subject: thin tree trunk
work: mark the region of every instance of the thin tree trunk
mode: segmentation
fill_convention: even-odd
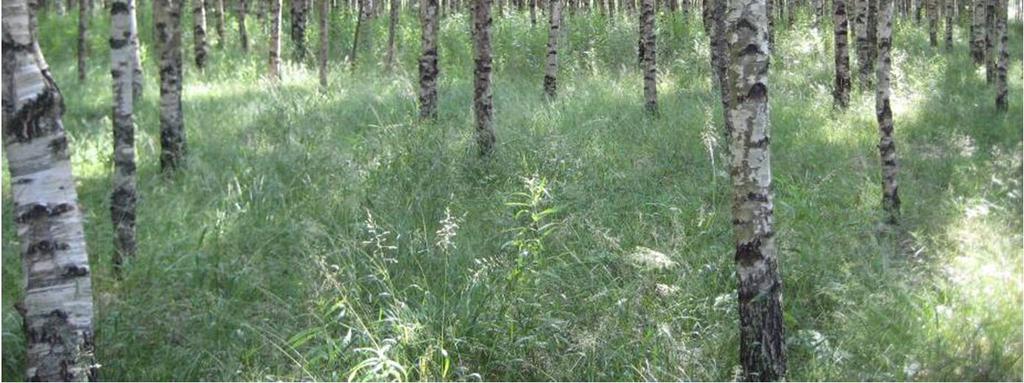
[[[1008,19],[1008,2],[999,1],[997,4],[996,19],[996,32],[998,47],[997,72],[995,77],[996,89],[996,109],[1001,112],[1005,112],[1008,110],[1007,89],[1007,70],[1009,58],[1007,25]]]
[[[424,119],[434,119],[437,115],[437,95],[438,59],[437,40],[438,18],[438,0],[421,0],[420,16],[422,29],[421,38],[421,55],[418,64],[420,85],[419,95],[420,109],[420,117]]]
[[[846,0],[834,0],[834,30],[835,52],[835,77],[833,94],[834,100],[834,106],[839,109],[846,109],[849,103],[850,99],[851,78],[850,71],[850,63],[848,51],[848,35],[847,31],[848,23],[846,7]]]
[[[531,26],[536,26],[537,18],[537,14],[536,10],[537,6],[537,0],[528,0],[529,4],[529,8],[530,16]]]
[[[89,54],[88,44],[89,38],[88,30],[92,13],[91,0],[79,0],[78,40],[77,41],[77,71],[79,82],[85,82],[87,75],[87,58]]]
[[[181,100],[182,82],[182,65],[180,15],[183,0],[154,0],[156,34],[160,59],[160,115],[161,147],[160,162],[161,170],[167,172],[176,170],[182,164],[186,151],[186,141],[183,121]]]
[[[727,35],[730,69],[727,84],[731,88],[727,114],[732,129],[730,133],[731,173],[733,180],[732,216],[738,284],[738,293],[740,324],[740,358],[744,380],[772,381],[785,379],[786,363],[781,297],[782,283],[778,268],[778,257],[774,242],[770,152],[770,125],[768,101],[768,73],[770,57],[767,45],[767,17],[765,0],[728,0],[726,13]]]
[[[557,94],[558,53],[558,42],[560,33],[561,23],[562,0],[549,0],[549,33],[547,45],[547,51],[545,71],[543,86],[545,95],[550,98],[554,98]]]
[[[929,41],[930,46],[934,47],[938,47],[938,5],[937,0],[925,0],[927,8]]]
[[[133,82],[134,65],[132,39],[137,33],[129,11],[134,5],[132,0],[114,0],[111,9],[111,36],[110,40],[113,93],[113,124],[114,158],[113,191],[111,197],[111,216],[115,235],[113,261],[115,271],[119,271],[125,259],[133,257],[136,249],[135,228],[136,180],[135,174],[136,164],[135,157],[133,111],[134,107]]]
[[[319,76],[321,91],[325,93],[328,89],[328,70],[329,40],[329,28],[330,0],[321,0],[321,6],[319,23],[320,43],[319,64]]]
[[[306,0],[291,0],[291,38],[295,47],[294,52],[296,61],[300,63],[304,60],[306,55],[305,38],[305,34],[307,9]]]
[[[773,12],[773,5],[776,0],[767,0],[766,5],[767,12],[768,18],[768,42],[770,50],[774,49],[775,37],[775,33],[774,22],[775,18]]]
[[[995,51],[995,43],[996,37],[995,24],[996,2],[999,0],[984,0],[986,4],[985,31],[985,49],[984,53],[985,57],[986,83],[991,84],[994,82],[995,74],[995,57],[997,53]]]
[[[972,37],[971,54],[975,65],[982,65],[985,61],[986,19],[987,0],[973,0],[972,21],[972,25],[971,29]]]
[[[367,0],[357,0],[358,2],[357,18],[352,45],[350,53],[350,69],[353,70],[356,68],[357,60],[357,55],[361,32],[364,27],[364,22],[367,17],[366,14]]]
[[[727,69],[730,61],[728,50],[726,17],[727,5],[728,0],[709,0],[711,3],[711,20],[712,26],[710,37],[710,56],[715,82],[719,89],[722,102],[724,118],[724,125],[726,136],[731,135],[732,130],[731,121],[728,117],[731,99],[729,81],[727,77],[728,73]]]
[[[246,17],[247,7],[246,0],[239,0],[238,9],[238,24],[240,43],[241,48],[243,52],[247,53],[249,49],[249,41],[247,32],[245,19]]]
[[[215,24],[216,32],[218,36],[218,47],[222,49],[225,44],[225,39],[224,41],[225,31],[224,8],[224,0],[215,0],[215,5],[214,9],[215,15]]]
[[[870,49],[869,30],[873,29],[868,22],[869,0],[853,0],[857,7],[855,23],[856,23],[856,37],[859,73],[859,81],[862,89],[869,89],[872,85],[872,74],[874,67]]]
[[[948,50],[953,48],[953,35],[954,13],[954,0],[944,0],[945,4],[945,48]]]
[[[194,49],[194,58],[196,66],[200,71],[204,68],[208,49],[206,41],[206,27],[205,0],[193,0],[193,27]]]
[[[388,35],[387,46],[387,50],[385,60],[385,67],[388,72],[393,70],[397,48],[396,45],[397,42],[396,37],[396,28],[399,21],[399,9],[400,7],[399,0],[390,0]]]
[[[280,32],[282,24],[282,0],[271,0],[271,24],[269,48],[268,73],[271,80],[276,81],[280,79],[281,63],[281,43]],[[294,7],[293,9],[293,17],[294,15]]]
[[[62,122],[63,100],[35,38],[37,32],[28,2],[24,0],[2,0],[2,88],[4,156],[8,162],[13,209],[7,211],[14,216],[22,259],[24,298],[16,307],[23,319],[23,328],[26,339],[26,379],[32,381],[75,381],[96,380],[91,279],[83,227],[69,155],[68,142]]]
[[[643,48],[643,55],[642,59],[644,90],[645,107],[648,112],[653,115],[657,115],[658,111],[657,100],[657,82],[655,24],[655,15],[654,4],[655,0],[643,0],[642,3],[640,26],[641,30],[641,45]]]
[[[492,60],[491,53],[490,33],[492,20],[490,0],[473,0],[473,26],[472,30],[475,56],[474,81],[474,108],[476,123],[476,138],[480,156],[486,156],[492,153],[496,140],[493,123],[493,109],[491,83]]]
[[[867,61],[870,65],[869,70],[869,79],[870,77],[870,73],[874,70],[878,54],[878,11],[878,2],[881,0],[867,0],[868,4],[867,23],[867,35],[868,41],[867,54],[868,52]]]
[[[144,75],[142,66],[141,47],[138,30],[137,16],[136,12],[137,8],[134,1],[129,1],[129,6],[130,22],[132,25],[131,30],[135,31],[131,38],[131,44],[132,66],[133,70],[132,81],[132,96],[135,104],[139,104],[143,96],[144,84]]]
[[[900,202],[897,179],[898,169],[898,161],[893,133],[894,125],[890,99],[891,95],[890,82],[891,61],[893,0],[881,0],[878,29],[879,33],[879,50],[877,72],[876,113],[880,136],[880,141],[878,146],[881,160],[882,176],[882,205],[887,217],[887,222],[891,224],[897,224],[900,212]]]

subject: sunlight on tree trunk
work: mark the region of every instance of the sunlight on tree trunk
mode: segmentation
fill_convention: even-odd
[[[181,165],[185,155],[186,143],[182,112],[181,94],[182,90],[181,13],[183,0],[155,0],[153,5],[157,44],[160,60],[160,141],[161,145],[160,162],[160,169],[166,172],[175,170]]]
[[[894,125],[890,99],[891,95],[891,72],[892,28],[893,0],[880,0],[881,4],[878,27],[879,35],[879,51],[877,69],[876,114],[880,135],[880,141],[878,145],[882,167],[882,204],[888,223],[897,224],[900,214],[900,201],[898,190],[897,174],[899,169],[895,141],[893,133]]]
[[[132,0],[113,0],[111,8],[111,35],[110,40],[113,93],[113,139],[114,143],[113,160],[114,164],[113,181],[113,191],[111,195],[111,216],[114,229],[114,245],[113,264],[118,272],[125,259],[134,257],[136,247],[135,228],[136,206],[136,162],[135,158],[133,80],[134,66],[132,38],[137,32],[129,11],[134,5]]]

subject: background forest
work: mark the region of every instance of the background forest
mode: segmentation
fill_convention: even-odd
[[[94,286],[96,356],[102,380],[730,380],[739,376],[737,298],[730,209],[729,152],[700,9],[657,12],[658,116],[645,112],[637,51],[638,28],[636,11],[566,10],[561,38],[558,98],[541,96],[548,28],[543,8],[533,26],[528,12],[510,5],[494,10],[492,37],[495,150],[481,160],[474,137],[472,44],[468,12],[445,13],[440,22],[437,118],[419,120],[417,96],[420,25],[415,8],[403,3],[396,32],[397,60],[391,71],[385,68],[388,14],[366,19],[354,62],[350,61],[357,11],[342,1],[329,14],[328,88],[321,93],[317,72],[318,8],[310,10],[305,39],[309,53],[297,62],[292,40],[283,37],[280,80],[267,79],[268,23],[250,3],[248,53],[240,49],[233,2],[227,5],[224,40],[208,28],[209,52],[204,70],[194,68],[190,11],[182,12],[184,64],[183,114],[189,142],[186,166],[169,177],[160,171],[159,82],[151,0],[138,8],[145,93],[135,105],[137,173],[137,253],[114,275],[110,197],[112,170],[110,16],[99,6],[91,20],[86,80],[78,80],[76,64],[77,13],[40,12],[38,40],[61,91]],[[893,19],[892,104],[900,163],[902,218],[894,234],[883,225],[874,89],[854,85],[848,110],[833,108],[834,46],[831,11],[820,19],[803,3],[789,17],[777,17],[769,75],[776,243],[779,252],[789,380],[1022,380],[1024,261],[1022,212],[1022,27],[1016,2],[1009,7],[1009,111],[996,111],[993,87],[968,53],[970,12],[956,18],[952,48],[930,46],[926,21],[898,15]],[[22,263],[14,220],[9,169],[3,172],[2,379],[25,380],[25,339],[15,303],[23,296]]]

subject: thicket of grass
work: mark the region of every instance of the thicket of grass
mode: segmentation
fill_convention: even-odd
[[[736,374],[738,345],[727,160],[717,94],[711,86],[706,40],[696,16],[660,16],[658,29],[661,119],[649,119],[643,113],[640,75],[635,66],[635,20],[569,15],[558,100],[544,103],[540,85],[546,29],[521,14],[494,19],[496,153],[489,161],[478,160],[472,137],[471,48],[465,14],[441,22],[440,117],[433,123],[417,122],[415,66],[419,30],[413,13],[402,13],[397,73],[380,73],[387,17],[373,20],[355,72],[344,70],[354,22],[340,12],[332,21],[331,90],[322,96],[317,90],[314,61],[287,64],[280,85],[265,82],[265,34],[252,17],[253,50],[246,56],[239,51],[232,21],[226,48],[214,46],[206,73],[195,72],[187,51],[184,107],[190,154],[188,169],[170,180],[158,174],[157,74],[148,10],[142,24],[148,88],[137,113],[139,177],[138,257],[130,261],[120,282],[111,273],[112,238],[109,211],[111,131],[107,16],[95,18],[88,82],[74,78],[74,16],[41,19],[41,44],[62,89],[95,284],[97,351],[104,380],[406,379],[411,380],[729,380]],[[1022,184],[1021,23],[1010,23],[1010,112],[995,112],[993,90],[970,62],[961,27],[953,51],[928,48],[925,26],[900,20],[895,27],[894,105],[904,214],[903,233],[879,236],[879,170],[873,92],[856,92],[849,112],[831,110],[831,31],[814,29],[805,20],[778,32],[770,76],[776,221],[784,285],[785,319],[791,380],[1022,380]],[[20,257],[10,213],[3,220],[3,379],[23,379],[23,334],[13,304],[21,295]],[[667,268],[644,267],[638,247],[664,253]],[[3,207],[9,212],[11,198],[5,169]],[[312,49],[318,32],[312,22],[308,39]]]

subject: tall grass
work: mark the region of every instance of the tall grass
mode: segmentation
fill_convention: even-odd
[[[263,81],[266,35],[251,16],[252,53],[240,53],[230,16],[226,45],[214,46],[206,72],[194,71],[187,48],[184,110],[190,148],[189,168],[170,181],[158,175],[157,75],[148,9],[142,22],[147,89],[137,115],[139,176],[138,257],[128,261],[122,281],[111,274],[112,232],[108,217],[111,162],[108,16],[95,18],[88,82],[78,83],[73,72],[75,16],[41,18],[41,44],[63,93],[96,290],[98,356],[103,380],[729,380],[736,374],[738,345],[727,154],[699,15],[659,16],[660,119],[645,117],[635,53],[635,20],[582,14],[568,18],[558,100],[543,102],[540,84],[546,29],[519,14],[496,18],[493,37],[497,151],[490,160],[478,160],[472,139],[471,62],[467,15],[454,14],[442,21],[439,119],[418,123],[415,98],[418,27],[414,13],[403,13],[398,35],[400,64],[395,75],[380,73],[387,18],[372,20],[354,73],[344,64],[354,26],[353,14],[341,10],[331,21],[331,90],[319,94],[314,63],[287,63],[279,86]],[[894,107],[904,209],[903,231],[895,236],[879,236],[880,186],[872,92],[860,90],[845,113],[831,109],[831,33],[801,20],[792,29],[778,31],[770,78],[776,211],[791,380],[1022,380],[1022,179],[1021,23],[1010,23],[1010,113],[996,114],[993,90],[971,63],[960,27],[953,52],[928,47],[925,26],[899,20],[894,31]],[[3,220],[3,378],[23,379],[23,334],[13,305],[22,294],[19,252],[10,213]],[[4,171],[3,209],[11,204],[8,172]],[[317,31],[311,22],[308,46],[315,46]],[[641,257],[653,257],[661,267],[646,267]]]

